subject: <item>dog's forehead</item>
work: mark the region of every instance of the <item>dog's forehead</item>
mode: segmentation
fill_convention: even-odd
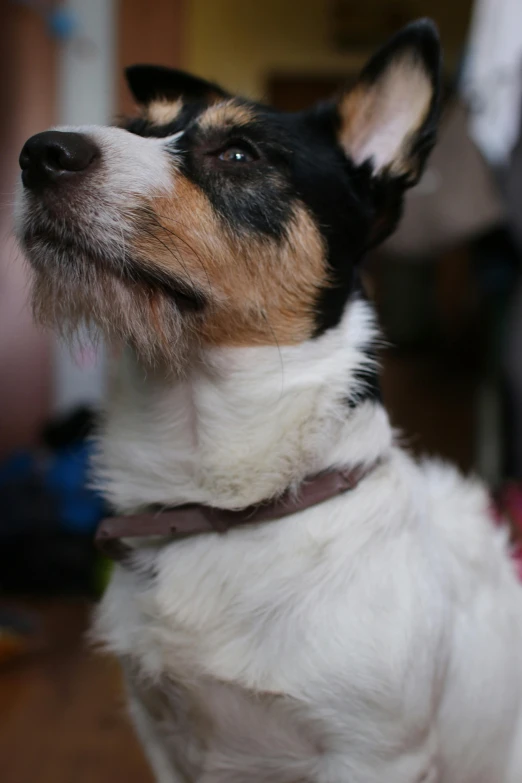
[[[160,99],[152,101],[145,109],[144,118],[152,125],[161,127],[173,123],[184,115],[186,120],[197,123],[203,129],[226,127],[245,124],[254,121],[259,112],[255,110],[253,105],[235,98],[216,101],[209,104],[201,102],[185,101],[181,97],[175,100]]]
[[[236,99],[231,99],[212,104],[202,112],[197,121],[199,127],[205,130],[244,126],[254,122],[260,118],[259,110],[256,110],[254,106]]]
[[[212,102],[185,100],[181,97],[174,100],[164,99],[155,99],[143,108],[141,117],[128,119],[123,126],[128,130],[139,135],[161,137],[184,131],[190,131],[201,137],[221,132],[246,131],[255,132],[256,137],[289,142],[289,138],[298,136],[303,125],[302,116],[281,112],[269,106],[252,102],[236,97],[230,97]]]

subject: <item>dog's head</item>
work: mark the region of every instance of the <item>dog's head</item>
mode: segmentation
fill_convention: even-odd
[[[305,112],[287,114],[230,95],[219,86],[181,72],[154,66],[134,66],[126,74],[142,116],[119,127],[89,127],[49,131],[30,138],[21,152],[23,190],[18,207],[18,233],[34,271],[34,306],[39,319],[69,330],[84,322],[95,325],[108,337],[132,343],[143,359],[179,363],[190,346],[295,344],[319,334],[337,323],[353,289],[357,265],[366,251],[387,236],[398,221],[404,190],[416,182],[435,137],[439,98],[440,54],[436,31],[429,21],[420,21],[402,30],[370,61],[353,88]]]

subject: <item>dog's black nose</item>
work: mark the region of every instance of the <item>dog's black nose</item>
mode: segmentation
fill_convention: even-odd
[[[57,182],[73,174],[77,174],[87,170],[99,156],[99,151],[96,145],[86,136],[79,133],[56,131],[47,131],[35,135],[28,139],[21,152],[19,161],[22,172],[22,180],[25,187],[30,188],[41,188]]]

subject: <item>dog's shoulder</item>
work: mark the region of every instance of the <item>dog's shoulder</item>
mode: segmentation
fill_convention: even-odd
[[[486,485],[476,477],[463,477],[455,467],[437,459],[430,459],[421,461],[420,467],[423,475],[430,512],[429,521],[431,529],[437,536],[444,555],[445,583],[451,584],[461,600],[469,600],[468,590],[484,590],[503,581],[514,582],[516,577],[509,551],[509,533],[507,525],[496,518],[493,499]]]

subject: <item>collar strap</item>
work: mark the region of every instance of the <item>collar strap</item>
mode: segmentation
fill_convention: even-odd
[[[297,492],[287,490],[275,499],[238,510],[221,509],[201,504],[186,504],[163,510],[151,511],[133,515],[110,517],[101,521],[96,534],[96,544],[105,555],[114,560],[122,560],[132,553],[132,548],[121,540],[157,536],[175,540],[207,533],[226,533],[229,529],[262,522],[267,522],[289,516],[319,504],[353,489],[376,467],[379,461],[367,465],[359,465],[353,468],[326,471],[306,479]]]

